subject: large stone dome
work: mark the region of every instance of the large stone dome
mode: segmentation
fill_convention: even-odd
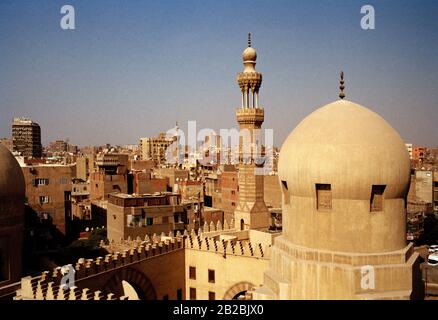
[[[20,166],[17,161],[8,149],[0,143],[0,198],[7,198],[17,196],[21,196],[24,200],[25,190],[25,186],[24,177]]]
[[[330,250],[364,252],[400,250],[405,244],[405,200],[410,186],[410,161],[404,142],[396,131],[380,116],[367,108],[346,100],[340,100],[324,106],[315,111],[304,119],[289,135],[281,148],[278,169],[285,193],[283,201],[283,228],[285,236],[298,245]],[[372,213],[373,190],[377,190],[378,197],[383,192],[383,207]],[[318,207],[318,188],[325,192],[324,197],[328,197],[327,212]]]
[[[386,185],[386,198],[404,197],[408,192],[410,177],[410,162],[408,153],[403,141],[397,132],[380,116],[374,112],[364,107],[349,101],[340,100],[324,106],[315,111],[303,120],[290,134],[282,146],[279,161],[279,173],[281,180],[287,181],[291,193],[303,196],[313,194],[315,183],[333,183],[333,198],[352,199],[369,199],[371,185]]]

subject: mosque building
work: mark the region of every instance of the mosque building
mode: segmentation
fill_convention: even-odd
[[[81,259],[74,266],[77,278],[75,286],[64,292],[60,289],[61,267],[33,278],[22,278],[16,299],[63,299],[79,300],[101,299],[104,292],[109,299],[114,299],[113,293],[122,298],[148,297],[152,299],[251,299],[255,300],[350,299],[422,299],[420,260],[411,243],[406,244],[406,200],[410,184],[410,164],[408,152],[399,134],[380,116],[369,109],[345,99],[343,72],[341,78],[339,99],[318,109],[305,118],[290,134],[281,147],[278,169],[279,180],[282,190],[282,233],[269,231],[270,215],[264,201],[263,176],[255,174],[258,165],[252,154],[258,145],[256,132],[260,129],[264,120],[264,109],[259,106],[259,91],[263,75],[255,70],[257,54],[249,39],[248,46],[243,53],[244,70],[237,77],[242,96],[241,105],[235,113],[241,130],[249,130],[251,141],[241,141],[239,156],[239,196],[233,222],[206,223],[198,230],[186,230],[184,234],[154,236],[141,239],[123,239],[120,244],[111,243],[105,247],[111,253],[95,260]],[[16,281],[20,275],[20,264],[22,239],[24,183],[20,167],[11,154],[0,144],[0,253],[0,285]],[[137,294],[130,294],[122,289],[128,282]]]

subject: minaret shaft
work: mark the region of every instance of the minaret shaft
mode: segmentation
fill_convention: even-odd
[[[238,74],[237,79],[242,95],[242,102],[241,107],[236,109],[236,115],[240,130],[238,183],[239,187],[239,198],[235,213],[235,218],[236,228],[245,229],[264,229],[270,226],[270,214],[264,202],[264,179],[263,175],[258,175],[256,171],[257,166],[254,162],[255,156],[261,154],[261,142],[260,138],[262,125],[264,120],[264,109],[259,106],[259,91],[262,81],[262,74],[256,71],[255,67],[257,55],[255,49],[251,47],[251,39],[249,35],[248,46],[243,53],[243,57],[244,71]]]

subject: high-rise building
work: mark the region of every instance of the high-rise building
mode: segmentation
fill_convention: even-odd
[[[238,202],[235,212],[235,220],[239,225],[241,230],[250,229],[261,229],[270,227],[270,214],[264,202],[264,176],[256,173],[257,165],[254,156],[256,151],[261,148],[260,141],[260,131],[264,118],[264,109],[259,106],[259,91],[262,81],[262,74],[255,70],[257,54],[255,49],[251,45],[251,39],[249,34],[248,41],[248,46],[242,53],[244,68],[243,72],[238,74],[237,79],[241,92],[241,105],[236,111],[237,120],[239,124],[241,136],[239,146],[238,187]]]
[[[18,152],[23,156],[37,158],[42,158],[41,130],[38,124],[27,118],[14,118],[12,125],[12,138],[13,146],[14,150]]]

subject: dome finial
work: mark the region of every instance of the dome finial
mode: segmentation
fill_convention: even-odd
[[[345,90],[344,81],[344,73],[342,70],[340,73],[340,87],[339,87],[340,89],[339,98],[344,99],[345,97],[344,88]]]
[[[248,47],[251,47],[251,33],[248,33]]]

